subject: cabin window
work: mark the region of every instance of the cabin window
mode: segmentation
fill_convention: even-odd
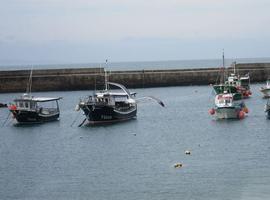
[[[19,102],[19,107],[24,107],[24,106],[23,102]]]
[[[24,104],[25,108],[29,108],[29,102],[25,102]]]
[[[30,103],[30,107],[31,109],[35,109],[36,108],[35,103],[31,101]]]

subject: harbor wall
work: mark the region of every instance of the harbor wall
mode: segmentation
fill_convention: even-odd
[[[182,69],[160,70],[147,70],[125,71],[108,71],[108,77],[109,81],[120,83],[129,88],[139,88],[156,87],[173,86],[196,85],[203,85],[214,84],[218,82],[222,72],[221,68],[200,68],[198,69]],[[75,69],[53,69],[33,70],[32,75],[32,91],[62,91],[83,90],[102,89],[104,85],[104,68],[77,68]],[[15,70],[11,71],[0,71],[0,93],[11,92],[25,92],[29,81],[30,70]],[[252,82],[262,82],[266,80],[270,74],[270,63],[254,63],[250,64],[236,64],[236,71],[241,75],[249,73]],[[231,67],[225,69],[225,73],[228,74],[233,72],[233,68]]]

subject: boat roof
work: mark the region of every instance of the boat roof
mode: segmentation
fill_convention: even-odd
[[[246,80],[251,78],[248,76],[244,76],[239,78],[241,79],[239,80]]]
[[[62,99],[62,97],[53,98],[51,97],[30,97],[26,98],[18,98],[13,101],[30,101],[41,102],[56,101]]]
[[[111,96],[123,96],[121,97],[126,96],[124,97],[128,96],[126,93],[120,92],[101,92],[94,94],[98,97]]]

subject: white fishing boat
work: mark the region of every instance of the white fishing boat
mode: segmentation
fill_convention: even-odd
[[[262,92],[264,98],[269,98],[270,96],[270,80],[268,79],[265,86],[264,86],[260,88],[260,92]]]
[[[265,111],[267,119],[270,119],[270,103],[268,98],[266,105],[265,106]]]
[[[222,94],[220,94],[216,95],[215,100],[215,104],[214,108],[210,109],[209,113],[212,115],[213,115],[218,119],[243,119],[248,111],[248,110],[243,101],[235,101],[233,98],[233,94],[225,92]]]

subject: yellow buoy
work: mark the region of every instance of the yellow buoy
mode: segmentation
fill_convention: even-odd
[[[174,166],[176,168],[181,168],[183,166],[182,163],[175,163]]]

